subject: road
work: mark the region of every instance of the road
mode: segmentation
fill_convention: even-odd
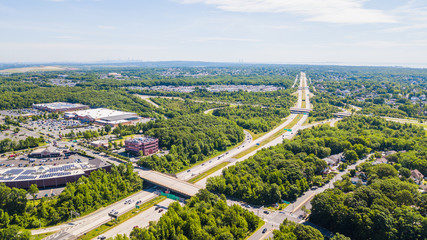
[[[245,131],[245,139],[243,143],[237,147],[224,154],[219,158],[209,160],[205,164],[196,166],[184,172],[177,175],[178,179],[182,180],[186,180],[199,173],[203,172],[224,161],[230,161],[231,165],[244,160],[255,154],[260,149],[278,144],[282,142],[284,138],[292,138],[297,131],[302,128],[302,125],[306,120],[308,116],[304,115],[292,129],[292,133],[287,133],[279,137],[241,158],[237,159],[231,158],[234,156],[257,144],[262,142],[277,132],[281,130],[293,120],[297,115],[292,113],[285,122],[271,131],[254,141],[249,133]],[[71,224],[65,224],[40,230],[36,230],[31,233],[36,234],[63,229],[59,232],[45,239],[69,239],[89,231],[110,220],[108,214],[113,208],[117,210],[121,213],[131,210],[134,206],[131,204],[124,204],[124,199],[104,209],[101,209]],[[107,234],[114,236],[115,233],[129,234],[135,224],[142,227],[146,224],[140,218],[148,218],[159,219],[161,214],[156,214],[150,209],[145,213],[140,213],[137,217],[127,221],[108,231]],[[301,107],[301,101],[303,92],[305,91],[306,104],[306,108],[310,107],[309,96],[309,92],[306,82],[305,74],[301,72],[300,81],[300,87],[304,87],[304,90],[298,90],[298,98],[297,107]],[[263,217],[267,223],[277,228],[282,221],[284,213],[274,212]],[[141,199],[142,203],[148,201],[156,196],[153,192],[145,190],[135,194],[132,198],[136,200]],[[205,187],[207,177],[198,182],[199,186]],[[209,176],[220,175],[222,170],[220,170]],[[253,235],[256,236],[262,233],[262,228]],[[165,201],[161,205],[167,205],[169,200]],[[292,219],[292,215],[288,218]]]
[[[200,186],[192,184],[183,180],[176,178],[166,174],[151,170],[144,170],[137,168],[135,168],[141,178],[142,178],[146,181],[150,182],[154,184],[186,196],[191,197],[197,194],[201,188]]]
[[[266,223],[265,227],[268,229],[273,228],[278,229],[278,225],[279,225],[286,219],[294,222],[301,223],[305,222],[302,217],[305,213],[300,209],[305,205],[307,209],[311,209],[310,200],[316,195],[323,192],[327,189],[335,188],[334,187],[333,183],[337,181],[342,180],[342,176],[348,173],[351,169],[355,169],[357,165],[365,162],[371,154],[366,157],[358,161],[354,164],[349,166],[345,171],[340,172],[327,184],[319,188],[311,189],[306,192],[292,203],[287,206],[284,210],[280,211],[273,211],[267,215],[262,213],[255,208],[253,210],[259,217],[263,218]],[[258,231],[257,236],[259,236],[263,228]],[[323,230],[322,228],[323,233],[331,234]],[[272,233],[267,237],[273,237]],[[251,237],[247,239],[259,239]]]
[[[308,117],[307,115],[303,115],[303,116],[296,125],[292,127],[292,132],[280,136],[272,141],[244,156],[238,159],[232,157],[262,142],[277,132],[280,131],[294,119],[298,114],[291,114],[284,123],[252,142],[252,136],[245,130],[245,138],[244,142],[235,148],[221,155],[220,158],[216,157],[204,163],[177,174],[177,178],[181,180],[187,180],[202,172],[206,171],[222,162],[227,161],[232,162],[227,167],[236,163],[244,160],[255,154],[260,149],[282,143],[284,138],[288,138],[289,139],[293,137],[295,132],[299,130]],[[129,235],[132,229],[128,226],[145,226],[142,224],[132,224],[139,221],[131,219],[127,221],[134,221],[125,225],[122,224],[110,230],[111,236],[115,233],[119,233]],[[268,224],[276,223],[277,228],[283,220],[281,220],[279,213],[273,213],[266,217]],[[204,188],[208,177],[221,175],[222,169],[219,170],[198,182],[195,184]],[[262,235],[262,227],[261,230],[256,232],[254,236]],[[301,81],[306,81],[305,74],[301,74]],[[302,98],[302,90],[298,90],[299,94],[299,100]],[[301,107],[301,101],[298,100],[297,106]],[[309,104],[309,96],[305,99]],[[233,204],[233,202],[229,200],[229,204]],[[110,232],[109,235],[104,236],[110,237]],[[141,214],[139,215],[146,216]]]
[[[176,174],[177,178],[183,180],[188,180],[198,175],[223,162],[228,161],[235,155],[247,149],[248,146],[252,146],[251,144],[253,139],[250,133],[244,130],[245,137],[243,142],[238,146],[220,155],[210,159],[201,164],[195,166],[187,170],[180,173]]]
[[[119,234],[124,234],[128,235],[132,231],[135,226],[142,228],[148,227],[150,221],[158,221],[163,214],[168,211],[168,206],[175,200],[167,199],[146,210],[132,218],[122,223],[102,234],[104,236],[107,238],[112,238]],[[164,211],[159,212],[161,208]]]
[[[104,208],[102,208],[88,215],[76,220],[69,223],[63,224],[56,226],[42,229],[32,230],[31,232],[34,236],[34,234],[38,234],[56,231],[60,231],[44,239],[48,240],[53,239],[57,240],[73,239],[103,224],[111,220],[108,214],[113,209],[119,212],[118,216],[119,215],[131,210],[135,207],[135,201],[142,200],[142,202],[146,202],[158,196],[154,193],[155,189],[154,188],[150,188],[132,195],[128,198],[119,201]],[[134,201],[130,204],[125,204],[126,199],[131,199]]]

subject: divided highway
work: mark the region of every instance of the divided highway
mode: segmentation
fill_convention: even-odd
[[[302,128],[302,124],[307,120],[308,115],[303,115],[299,121],[292,127],[292,131],[279,136],[266,144],[238,159],[232,158],[249,148],[258,145],[275,134],[294,120],[299,114],[290,114],[286,121],[279,126],[254,141],[249,133],[245,130],[245,140],[238,146],[221,155],[216,157],[176,175],[176,179],[170,176],[152,171],[147,171],[136,169],[143,178],[150,177],[149,181],[168,188],[172,190],[180,188],[182,193],[189,196],[193,195],[200,189],[205,187],[207,178],[210,177],[220,175],[223,169],[221,169],[203,179],[195,184],[190,184],[185,181],[221,163],[226,161],[230,162],[229,166],[253,156],[258,150],[279,144],[285,139],[291,139],[298,130]],[[130,210],[134,208],[134,204],[124,204],[125,199],[99,210],[91,214],[69,224],[64,224],[45,229],[33,230],[31,234],[37,234],[54,231],[60,231],[44,239],[73,239],[109,221],[108,213],[113,209],[118,210],[120,214]],[[148,222],[158,220],[165,211],[160,212],[153,210],[153,207],[111,229],[103,235],[111,237],[119,233],[128,235],[134,226],[143,227],[148,226]],[[298,100],[296,107],[301,108],[303,96],[305,98],[305,108],[309,109],[311,105],[309,99],[310,94],[307,85],[306,75],[302,72],[300,75],[300,84],[298,90]],[[147,189],[135,194],[131,198],[134,200],[141,200],[143,204],[157,196],[153,193],[154,189]],[[281,222],[281,217],[277,217],[276,214],[266,216],[258,215],[265,219],[268,224],[272,223],[276,228]],[[167,206],[172,201],[168,199],[158,204],[167,210]],[[249,239],[260,239],[253,237],[260,236],[259,230]],[[230,200],[228,204],[233,204]],[[313,126],[320,123],[309,125]]]

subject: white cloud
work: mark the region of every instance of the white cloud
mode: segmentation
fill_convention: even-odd
[[[252,13],[290,13],[307,17],[308,22],[309,21],[335,23],[353,23],[357,24],[364,23],[392,23],[396,21],[394,16],[387,14],[380,10],[370,9],[363,8],[363,3],[367,0],[176,0],[182,3],[187,4],[202,3],[216,6],[216,7],[225,11]]]

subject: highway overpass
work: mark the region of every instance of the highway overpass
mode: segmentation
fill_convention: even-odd
[[[291,107],[290,110],[291,113],[299,114],[302,113],[308,113],[312,111],[312,109],[307,108],[303,108]]]
[[[347,112],[340,112],[338,113],[334,113],[333,115],[340,118],[351,116],[351,113]]]
[[[197,194],[202,187],[198,186],[171,176],[159,172],[148,170],[144,170],[136,169],[143,180],[170,190],[170,191],[175,192],[181,194],[185,196],[191,197]]]

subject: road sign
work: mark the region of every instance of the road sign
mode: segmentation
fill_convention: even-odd
[[[174,200],[179,200],[179,197],[176,196],[172,194],[164,193],[162,191],[161,195],[163,196],[167,196],[166,197],[171,199]]]

